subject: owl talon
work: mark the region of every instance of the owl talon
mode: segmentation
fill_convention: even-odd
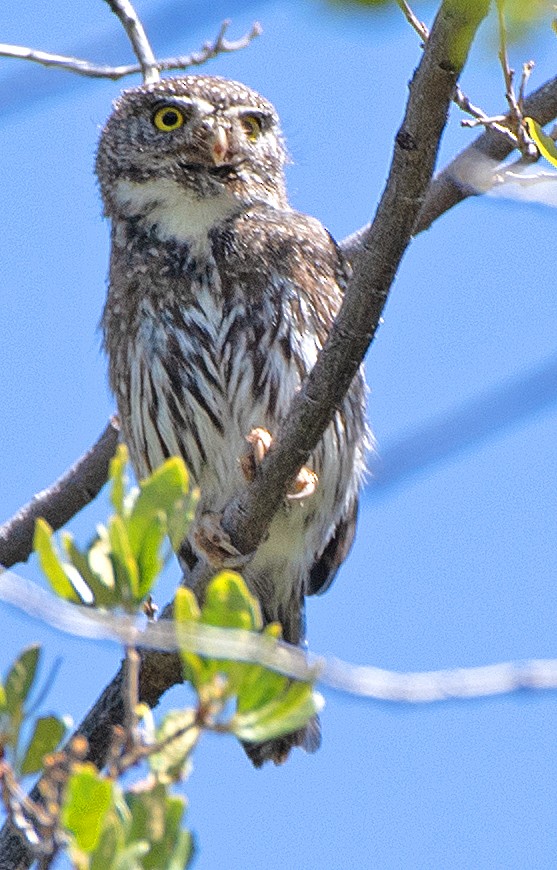
[[[197,520],[193,534],[193,540],[196,551],[215,569],[220,570],[224,568],[240,569],[251,559],[251,554],[244,555],[233,545],[228,535],[221,526],[222,515],[212,512],[206,512]]]
[[[272,444],[272,437],[268,430],[261,427],[255,427],[246,437],[249,447],[247,451],[240,459],[241,469],[246,479],[250,482],[255,478],[258,467],[265,457]],[[287,493],[287,499],[292,500],[301,500],[310,496],[315,492],[318,482],[318,475],[306,466],[302,466]]]
[[[312,470],[306,466],[303,466],[294,480],[294,482],[287,492],[287,499],[292,501],[304,499],[313,495],[316,490],[318,483],[318,475]]]

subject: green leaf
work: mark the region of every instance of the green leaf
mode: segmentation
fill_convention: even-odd
[[[184,631],[198,624],[200,617],[200,610],[195,596],[192,590],[180,586],[176,592],[173,609],[178,643],[180,646],[180,628],[182,627]],[[204,667],[202,659],[198,656],[180,647],[180,654],[183,666],[184,678],[190,681],[195,688],[199,688],[203,681]]]
[[[250,593],[242,577],[237,573],[230,571],[222,571],[208,584],[201,616],[202,623],[219,627],[252,631],[260,629],[262,625],[262,619],[258,602]],[[244,680],[246,671],[251,665],[229,659],[212,658],[204,659],[204,679],[206,683],[218,673],[226,675],[226,691],[229,696],[235,693]]]
[[[118,605],[114,567],[111,557],[111,547],[107,530],[103,525],[98,525],[98,536],[90,546],[87,555],[88,562],[93,573],[100,577],[102,584],[106,589],[106,595],[108,599],[107,607]]]
[[[124,848],[119,854],[114,864],[114,870],[140,870],[144,867],[143,860],[144,856],[148,853],[150,847],[148,841],[137,841]]]
[[[200,736],[200,729],[196,724],[196,713],[192,710],[173,711],[166,716],[156,734],[157,743],[165,742],[164,749],[149,756],[149,765],[159,781],[166,783],[180,779],[187,775],[190,755]],[[179,735],[174,739],[167,742],[174,735]]]
[[[187,471],[183,460],[176,456],[167,460],[146,479],[140,482],[140,491],[127,522],[131,549],[136,556],[141,552],[144,537],[154,517],[174,515],[177,510],[183,508],[184,500],[188,493],[189,484]]]
[[[114,810],[109,810],[105,817],[102,831],[95,849],[91,854],[89,870],[113,870],[117,865],[117,859],[119,855],[125,847],[125,829],[122,821]]]
[[[115,454],[110,463],[109,476],[112,482],[111,497],[111,502],[118,515],[123,516],[124,512],[124,502],[126,486],[126,480],[125,469],[128,459],[128,452],[125,444],[119,444]]]
[[[557,148],[553,139],[544,133],[540,125],[532,118],[526,116],[525,121],[529,135],[534,141],[541,155],[553,166],[557,166]]]
[[[61,816],[63,825],[73,836],[79,849],[86,853],[92,853],[99,843],[104,821],[112,802],[113,794],[113,784],[107,779],[101,776],[93,764],[87,763],[79,766],[69,779]]]
[[[137,859],[147,852],[149,847],[147,843],[133,845],[139,846],[139,850],[134,853],[132,849],[126,846],[128,836],[131,825],[131,813],[119,786],[114,783],[112,795],[112,804],[104,819],[102,831],[97,845],[91,856],[89,870],[122,870],[123,866],[132,867],[136,870],[141,870],[141,862]],[[131,854],[134,854],[136,862],[133,866],[129,864]]]
[[[82,601],[69,578],[67,572],[67,566],[63,566],[54,547],[52,539],[52,529],[44,519],[40,518],[36,521],[33,546],[38,556],[40,565],[54,592],[60,597],[74,603],[81,603]]]
[[[294,681],[283,695],[271,701],[264,706],[252,711],[244,713],[238,713],[230,720],[229,728],[239,739],[250,742],[260,742],[293,732],[306,725],[309,721],[322,707],[322,698],[314,692],[311,684]]]
[[[11,667],[5,682],[5,701],[8,712],[13,715],[20,710],[27,698],[34,681],[41,652],[41,645],[35,644],[25,649],[19,656]]]
[[[149,791],[138,793],[128,793],[126,797],[132,816],[132,823],[129,838],[133,840],[147,840],[151,846],[142,859],[142,867],[146,870],[167,870],[171,867],[181,870],[187,865],[176,863],[179,858],[188,862],[191,852],[191,838],[184,837],[185,832],[179,828],[187,805],[183,797],[169,796],[164,785],[158,783]]]
[[[133,554],[124,520],[119,516],[114,515],[109,518],[108,527],[108,535],[111,551],[111,558],[114,570],[115,580],[115,596],[120,604],[128,609],[131,604],[137,604],[141,599],[138,593],[139,585],[138,567]]]
[[[163,560],[160,553],[166,532],[166,523],[160,515],[154,515],[152,520],[143,537],[141,548],[137,558],[139,577],[138,595],[143,598],[148,595],[163,567]]]
[[[94,540],[87,554],[81,552],[75,544],[72,536],[68,533],[62,533],[62,544],[65,551],[72,564],[80,574],[91,593],[93,602],[97,607],[108,608],[116,606],[114,591],[114,573],[111,561],[106,552],[106,542],[100,539]],[[95,570],[92,566],[96,566],[101,570]]]
[[[165,870],[184,870],[189,866],[194,854],[194,844],[192,835],[189,830],[181,829],[177,834],[175,839],[173,851],[169,855],[165,866]]]
[[[208,585],[202,610],[201,618],[203,623],[221,627],[249,630],[260,630],[262,626],[262,618],[258,602],[251,594],[242,577],[233,571],[222,571]]]
[[[42,769],[44,756],[52,752],[58,747],[66,732],[66,727],[63,721],[54,715],[39,718],[35,724],[33,733],[21,764],[21,773],[25,775],[38,772]]]
[[[260,708],[284,692],[289,682],[289,678],[259,665],[246,665],[242,681],[238,684],[237,695],[237,709],[239,714]],[[266,627],[264,633],[279,640],[282,635],[282,630],[279,624],[275,623]]]

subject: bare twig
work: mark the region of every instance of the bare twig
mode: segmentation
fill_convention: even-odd
[[[524,90],[534,63],[531,61],[523,65],[521,80],[518,98],[514,88],[514,71],[510,66],[508,56],[508,44],[506,24],[504,9],[505,0],[496,0],[497,15],[498,19],[499,47],[498,55],[503,74],[505,85],[505,96],[509,107],[508,126],[516,136],[517,146],[525,158],[536,158],[536,147],[529,136],[524,120],[523,106],[524,98]]]
[[[481,109],[473,104],[457,83],[455,87],[452,99],[456,106],[466,113],[471,115],[474,120],[465,120],[461,122],[462,126],[473,127],[480,125],[493,128],[510,137],[514,148],[518,142],[511,131],[500,123],[506,120],[505,114],[494,118],[490,117]],[[401,9],[407,20],[423,41],[422,49],[429,38],[429,31],[426,25],[418,19],[410,7],[406,0],[396,0],[397,4]]]
[[[95,498],[107,479],[110,460],[115,451],[119,435],[119,426],[116,418],[112,418],[98,440],[89,451],[85,454],[61,477],[47,489],[39,493],[13,517],[0,527],[0,566],[9,567],[18,562],[26,561],[31,552],[36,518],[43,517],[55,529],[62,527],[79,511]]]
[[[142,72],[142,65],[137,64],[113,66],[93,64],[83,59],[49,53],[27,47],[0,43],[0,56],[16,58],[32,61],[47,67],[58,67],[88,77],[116,80]],[[226,40],[225,35],[230,25],[230,20],[225,20],[222,25],[215,39],[205,43],[200,51],[189,54],[155,61],[156,68],[160,71],[182,70],[201,65],[222,54],[234,52],[244,48],[261,33],[261,26],[256,22],[247,34],[236,40]]]
[[[535,65],[535,62],[533,60],[523,63],[521,79],[519,88],[518,99],[518,103],[522,108],[525,98],[525,94],[526,86],[528,82]]]
[[[498,182],[495,168],[512,153],[513,145],[496,130],[487,129],[484,133],[460,153],[435,177],[430,185],[414,230],[415,235],[431,226],[436,219],[466,198],[486,192]],[[522,109],[523,115],[535,118],[542,127],[557,117],[557,76],[542,85],[525,99]],[[347,239],[343,245],[352,257],[361,243],[362,230]]]
[[[145,84],[157,82],[160,78],[155,56],[141,21],[130,0],[105,0],[110,8],[121,22],[130,40],[134,52],[139,62]]]
[[[423,41],[424,46],[429,37],[429,31],[425,23],[419,20],[410,7],[406,0],[396,0],[398,6],[399,6],[407,20]]]

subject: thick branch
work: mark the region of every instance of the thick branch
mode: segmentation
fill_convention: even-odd
[[[36,518],[43,517],[56,530],[66,524],[74,515],[95,498],[107,479],[110,461],[115,451],[119,435],[119,428],[116,418],[112,418],[98,440],[89,451],[85,454],[49,488],[35,495],[33,499],[0,528],[0,567],[8,568],[17,563],[27,560],[32,551],[34,529]]]
[[[410,85],[410,94],[403,124],[397,135],[389,177],[373,224],[362,240],[362,248],[354,263],[354,271],[340,312],[325,346],[308,378],[293,402],[290,412],[254,483],[244,489],[225,509],[223,526],[240,552],[248,553],[255,550],[285,495],[287,483],[306,460],[341,403],[374,336],[394,277],[409,241],[431,177],[454,88],[477,28],[488,10],[488,0],[466,4],[453,0],[446,0],[439,11],[419,66]]]

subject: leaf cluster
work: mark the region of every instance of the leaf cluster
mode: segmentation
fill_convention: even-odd
[[[205,730],[231,734],[245,742],[261,742],[302,728],[323,703],[310,682],[297,682],[260,664],[198,653],[212,628],[229,631],[240,648],[256,632],[274,653],[281,636],[280,624],[264,626],[259,605],[240,575],[226,570],[209,582],[201,607],[191,589],[179,588],[174,605],[174,627],[184,675],[196,693],[195,707],[171,711],[158,726],[149,707],[138,702],[138,671],[132,667],[138,651],[127,647],[126,722],[115,728],[107,771],[103,773],[87,759],[88,743],[82,736],[72,739],[64,750],[55,751],[66,733],[65,722],[53,716],[38,718],[24,749],[20,749],[22,730],[29,730],[30,714],[28,700],[35,678],[40,649],[34,646],[24,651],[14,663],[0,687],[0,733],[5,750],[10,750],[10,766],[3,765],[4,801],[14,824],[49,862],[60,849],[66,849],[78,870],[152,870],[163,867],[178,870],[189,865],[193,852],[192,834],[182,827],[187,801],[169,790],[190,775],[193,750]],[[62,534],[61,555],[47,522],[37,521],[34,544],[42,567],[55,594],[69,602],[107,609],[119,607],[135,615],[150,594],[163,565],[162,550],[167,534],[175,549],[184,538],[194,513],[198,493],[191,490],[183,460],[170,458],[135,490],[128,491],[125,471],[128,452],[121,446],[111,464],[111,501],[115,511],[86,549],[80,550],[69,533]],[[39,784],[41,802],[21,801],[17,777],[46,770]],[[143,771],[143,776],[125,791],[120,778],[130,770]]]
[[[46,521],[38,519],[35,530],[34,545],[42,569],[55,593],[60,597],[71,602],[109,609],[119,607],[134,613],[150,593],[163,567],[162,546],[167,534],[175,547],[183,540],[193,516],[198,495],[196,489],[190,489],[187,470],[180,458],[169,459],[148,478],[139,484],[139,489],[126,494],[126,475],[127,449],[121,444],[110,464],[111,501],[115,511],[106,525],[98,525],[96,536],[85,552],[79,549],[70,533],[64,532],[61,536],[63,558],[54,544],[52,530]]]

